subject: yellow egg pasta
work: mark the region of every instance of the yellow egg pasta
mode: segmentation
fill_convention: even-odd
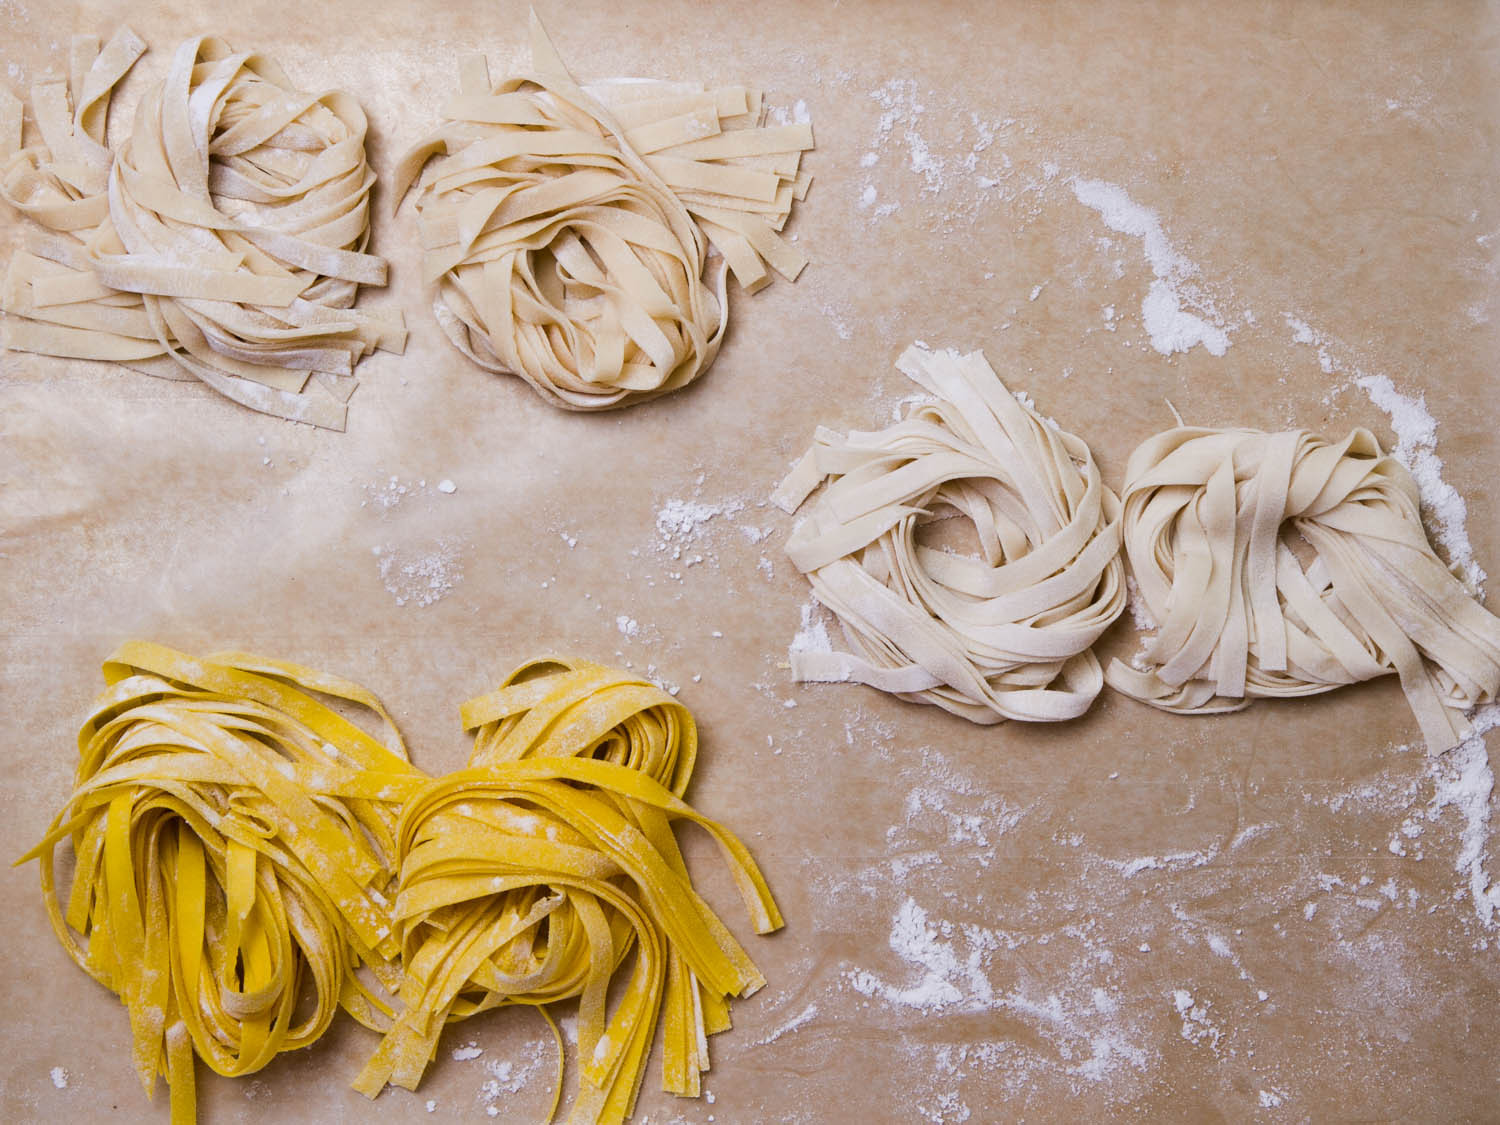
[[[404,806],[398,838],[401,878],[393,913],[402,938],[404,1009],[355,1086],[372,1098],[389,1082],[414,1090],[435,1053],[444,1025],[499,1006],[544,1006],[578,998],[578,1084],[571,1122],[622,1122],[632,1111],[658,1023],[664,1032],[664,1089],[693,1097],[708,1066],[707,1036],[729,1027],[728,998],[753,992],[765,982],[743,949],[693,888],[674,835],[673,821],[688,820],[704,828],[720,846],[759,934],[779,928],[782,919],[753,860],[738,839],[681,801],[696,753],[696,727],[687,708],[645,680],[583,661],[541,660],[522,666],[495,692],[463,705],[463,722],[477,737],[468,768],[431,781]],[[629,957],[634,959],[612,1013],[607,1003],[611,985]]]
[[[22,859],[40,862],[42,888],[52,925],[69,955],[96,980],[119,995],[130,1013],[135,1068],[149,1095],[159,1074],[170,1083],[173,1123],[194,1118],[193,1054],[219,1074],[234,1076],[258,1071],[280,1053],[312,1044],[342,1007],[371,1028],[386,1028],[394,1013],[381,991],[399,987],[399,944],[391,925],[398,809],[423,779],[408,762],[399,734],[376,698],[357,684],[295,665],[229,652],[198,660],[157,645],[135,642],[120,647],[103,666],[107,686],[79,733],[79,761],[72,795],[39,845]],[[77,860],[65,903],[54,878],[54,851],[66,840]],[[384,737],[375,738],[319,698],[353,705],[381,720]],[[357,972],[363,965],[375,978],[368,984]]]
[[[532,73],[491,83],[483,57],[470,57],[460,68],[460,93],[444,106],[445,124],[402,157],[394,176],[398,201],[420,177],[417,199],[426,281],[436,286],[433,312],[454,346],[487,370],[520,376],[553,405],[580,411],[630,405],[686,386],[713,363],[728,321],[726,267],[750,293],[769,282],[766,265],[794,279],[806,259],[777,233],[811,182],[799,168],[801,153],[814,143],[806,121],[764,126],[762,94],[740,87],[707,90],[692,84],[618,79],[582,88],[574,82],[533,13],[531,27]]]

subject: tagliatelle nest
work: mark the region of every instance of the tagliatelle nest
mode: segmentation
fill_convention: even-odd
[[[491,84],[482,57],[465,60],[460,91],[443,109],[448,123],[402,158],[394,180],[398,200],[421,173],[418,202],[426,281],[437,286],[433,311],[456,348],[485,369],[522,377],[549,403],[578,411],[630,405],[687,386],[712,364],[728,323],[726,266],[749,292],[767,283],[766,261],[790,279],[805,265],[803,257],[776,234],[809,181],[798,169],[801,152],[813,145],[806,122],[763,127],[761,95],[738,86],[716,90],[669,82],[609,82],[583,89],[573,81],[533,15],[531,43],[534,73]],[[710,265],[710,244],[723,258]]]
[[[1460,712],[1495,698],[1500,686],[1500,620],[1481,606],[1434,554],[1421,523],[1418,491],[1411,475],[1362,428],[1333,443],[1300,430],[1277,433],[1179,426],[1142,443],[1128,461],[1124,505],[1124,547],[1143,600],[1160,629],[1145,645],[1145,671],[1114,661],[1107,674],[1110,685],[1156,707],[1182,713],[1217,713],[1241,709],[1257,698],[1304,696],[1396,672],[1431,753],[1443,752],[1462,739],[1468,728]],[[1312,550],[1310,561],[1298,557],[1298,538]]]
[[[10,263],[0,303],[7,315],[6,345],[17,350],[117,362],[167,378],[196,378],[253,410],[342,430],[356,362],[377,347],[401,351],[405,336],[401,317],[353,309],[358,285],[384,285],[386,262],[365,252],[369,239],[368,195],[375,178],[365,159],[366,117],[345,93],[301,93],[266,56],[235,52],[219,38],[188,39],[175,51],[166,81],[145,93],[118,153],[105,146],[105,119],[111,91],[146,48],[126,29],[99,52],[96,40],[76,40],[71,83],[42,83],[32,93],[43,144],[21,149],[19,102],[0,98],[0,142],[4,199],[53,234],[32,233]],[[312,377],[320,389],[302,393]]]
[[[674,835],[674,820],[699,824],[718,842],[759,934],[778,928],[782,919],[751,856],[735,837],[679,799],[692,772],[697,730],[688,709],[660,689],[632,675],[585,662],[545,659],[521,666],[497,691],[463,705],[463,723],[477,735],[468,768],[433,780],[405,806],[399,833],[401,881],[393,912],[403,940],[403,1011],[355,1086],[374,1097],[388,1081],[415,1090],[447,1024],[499,1006],[536,1006],[578,997],[578,1089],[570,1121],[622,1123],[634,1106],[659,1022],[663,1031],[663,1089],[695,1097],[708,1064],[707,1036],[729,1028],[728,998],[756,991],[765,981],[743,949],[694,890]],[[611,984],[628,956],[633,959],[625,987],[609,1011]]]
[[[913,345],[896,365],[934,398],[914,405],[904,420],[879,432],[841,435],[820,428],[814,445],[778,490],[777,505],[794,512],[825,479],[828,485],[787,542],[787,555],[808,578],[816,599],[836,615],[852,653],[793,651],[791,672],[798,681],[856,681],[988,725],[1002,720],[1057,721],[1081,716],[1103,688],[1102,670],[1090,647],[1125,608],[1125,590],[1119,548],[1119,501],[1105,485],[1088,446],[1012,396],[980,353],[932,352]],[[954,516],[970,523],[979,551],[972,556],[936,549],[918,541],[923,527]]]
[[[45,902],[56,934],[72,958],[127,1005],[136,1070],[149,1094],[161,1073],[171,1086],[174,1124],[194,1119],[193,1052],[221,1075],[258,1072],[279,1053],[308,1046],[323,1034],[340,1006],[371,1027],[388,1026],[392,1011],[354,972],[365,964],[391,993],[399,985],[399,946],[391,930],[388,897],[395,883],[397,810],[421,780],[377,699],[356,684],[293,665],[228,652],[199,661],[157,645],[134,642],[122,646],[104,665],[107,687],[79,734],[80,757],[73,794],[29,859],[39,858]],[[384,720],[385,745],[314,697],[350,702]],[[65,906],[54,883],[53,851],[67,839],[77,862]]]

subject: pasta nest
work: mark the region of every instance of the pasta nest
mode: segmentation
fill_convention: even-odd
[[[693,889],[671,823],[679,818],[698,823],[719,843],[760,934],[779,927],[782,920],[755,865],[739,841],[679,799],[692,771],[697,735],[690,712],[659,688],[627,674],[584,662],[547,659],[523,665],[495,692],[464,704],[463,719],[477,737],[468,768],[436,779],[414,796],[402,813],[399,835],[400,885],[393,912],[402,936],[404,1010],[355,1086],[372,1097],[388,1082],[414,1089],[435,1052],[443,1025],[503,1005],[541,1006],[578,997],[579,1087],[572,1120],[621,1122],[633,1108],[658,1020],[665,1019],[663,1085],[670,1092],[695,1096],[708,1062],[706,1036],[729,1027],[727,997],[751,993],[765,982],[743,949]],[[611,1013],[607,1007],[612,977],[633,951],[633,967]]]
[[[174,1120],[192,1120],[194,1050],[220,1075],[242,1075],[261,1069],[278,1053],[309,1045],[321,1035],[340,1006],[370,1026],[386,1025],[391,1008],[355,971],[368,965],[379,984],[394,990],[399,978],[387,896],[395,877],[395,832],[399,803],[420,781],[379,701],[357,685],[296,666],[228,652],[199,661],[159,646],[132,642],[120,648],[103,667],[108,687],[79,733],[80,759],[73,794],[29,859],[39,858],[45,901],[55,932],[74,961],[127,1004],[132,1029],[135,1067],[149,1094],[160,1072],[171,1085]],[[387,743],[376,740],[309,693],[346,701],[385,720]],[[69,840],[77,862],[65,907],[54,879],[54,849]]]
[[[1129,459],[1124,500],[1124,547],[1142,598],[1159,628],[1148,640],[1138,668],[1111,662],[1110,685],[1157,707],[1190,714],[1240,710],[1256,698],[1304,696],[1396,672],[1431,752],[1447,750],[1468,730],[1460,712],[1494,698],[1500,683],[1500,621],[1477,602],[1431,549],[1421,522],[1419,491],[1409,472],[1361,428],[1335,443],[1299,430],[1271,433],[1178,426],[1143,443]]]
[[[803,681],[856,681],[981,722],[1062,720],[1082,715],[1102,688],[1103,673],[1090,647],[1125,608],[1123,565],[1118,557],[1120,508],[1085,443],[1037,414],[1008,391],[979,353],[932,352],[913,346],[898,360],[898,367],[935,398],[912,408],[902,422],[875,433],[838,434],[820,428],[814,446],[777,493],[777,503],[791,512],[825,479],[828,486],[787,542],[788,557],[808,576],[816,599],[837,616],[852,653],[793,650],[793,676]],[[952,516],[966,519],[979,543],[976,557],[923,544],[923,529]]]
[[[437,284],[433,310],[444,332],[458,349],[486,370],[519,375],[552,404],[575,410],[596,410],[633,404],[677,389],[694,380],[714,360],[727,323],[726,274],[722,263],[704,280],[708,241],[675,194],[609,126],[607,113],[592,99],[552,77],[509,79],[491,88],[486,124],[456,123],[417,148],[397,173],[397,195],[431,154],[445,151],[418,195],[425,281]]]
[[[778,234],[811,183],[800,156],[814,145],[809,121],[765,124],[762,92],[738,86],[707,90],[695,84],[616,78],[582,88],[574,81],[533,12],[530,30],[532,73],[492,84],[482,56],[467,57],[461,69],[461,92],[444,106],[445,125],[402,157],[394,175],[398,202],[421,176],[417,200],[426,282],[435,287],[435,317],[454,345],[482,368],[521,377],[552,405],[583,411],[629,406],[688,385],[713,363],[728,321],[727,275],[752,293],[770,282],[768,267],[793,280],[807,263],[803,254]]]
[[[220,38],[187,39],[174,53],[166,79],[143,95],[128,135],[116,152],[105,146],[105,119],[111,91],[145,48],[126,28],[101,51],[85,36],[74,42],[75,62],[97,50],[92,66],[78,70],[68,88],[60,83],[40,84],[32,94],[44,144],[9,154],[3,185],[5,199],[57,236],[32,236],[12,261],[3,293],[8,345],[23,351],[120,362],[169,379],[196,377],[241,404],[278,416],[342,430],[356,362],[377,347],[400,351],[405,345],[401,317],[353,309],[359,284],[385,285],[386,261],[369,253],[369,193],[375,178],[365,159],[366,118],[348,94],[299,92],[273,61],[259,54],[235,52]],[[310,376],[327,393],[303,395]],[[20,107],[0,98],[0,119]],[[0,137],[0,155],[16,139]]]

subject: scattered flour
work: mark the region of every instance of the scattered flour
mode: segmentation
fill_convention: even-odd
[[[451,1056],[454,1061],[468,1061],[480,1057],[485,1051],[472,1041],[465,1045],[452,1050]]]
[[[894,1007],[910,1008],[930,1013],[1002,1011],[1032,1026],[1055,1050],[1065,1076],[1093,1084],[1113,1078],[1124,1066],[1143,1072],[1150,1062],[1148,1052],[1133,1041],[1137,1031],[1122,1021],[1117,995],[1097,986],[1084,988],[1078,998],[1054,991],[1038,999],[1023,988],[1005,992],[995,990],[986,973],[991,955],[1007,943],[1003,934],[973,925],[958,926],[946,921],[934,921],[914,899],[907,898],[893,918],[889,946],[905,961],[922,971],[917,982],[903,986],[892,984],[865,970],[846,971],[844,981],[851,990]],[[974,1060],[991,1067],[998,1059],[981,1051]],[[995,1043],[991,1050],[1014,1048],[1012,1043]]]
[[[383,512],[396,507],[409,497],[419,494],[425,490],[426,481],[413,482],[403,481],[397,476],[392,475],[383,484],[365,486],[366,499],[360,503],[362,507],[372,505]]]
[[[799,1013],[784,1024],[763,1038],[757,1041],[756,1046],[762,1046],[767,1045],[787,1035],[793,1034],[817,1016],[819,1010],[817,1004],[809,1004]]]
[[[656,524],[664,548],[671,544],[689,541],[699,534],[704,525],[720,516],[733,516],[745,508],[743,501],[732,501],[720,504],[710,504],[697,501],[673,498],[657,509]]]
[[[1072,177],[1069,182],[1078,201],[1098,212],[1110,229],[1142,240],[1144,254],[1155,278],[1142,302],[1142,317],[1153,348],[1165,355],[1187,351],[1200,344],[1213,356],[1224,356],[1230,341],[1222,322],[1192,279],[1200,272],[1197,266],[1174,247],[1166,235],[1156,212],[1134,201],[1118,184]],[[1185,305],[1198,311],[1189,312]]]
[[[1500,887],[1493,883],[1486,867],[1486,852],[1490,835],[1491,803],[1495,779],[1485,742],[1485,733],[1500,726],[1500,703],[1491,703],[1475,709],[1470,736],[1456,748],[1428,761],[1435,791],[1428,808],[1428,818],[1435,818],[1444,808],[1455,807],[1464,818],[1459,854],[1455,861],[1456,870],[1466,878],[1476,914],[1486,926],[1495,926],[1495,911],[1500,904]]]
[[[1172,994],[1173,1004],[1181,1019],[1180,1037],[1195,1045],[1206,1045],[1216,1050],[1222,1037],[1222,1031],[1208,1018],[1211,1005],[1208,1001],[1195,1002],[1193,995],[1186,989],[1175,989]]]
[[[69,1074],[67,1070],[60,1066],[53,1066],[50,1071],[50,1077],[52,1084],[56,1089],[61,1090],[67,1088],[69,1084]]]
[[[1206,849],[1174,853],[1158,856],[1144,856],[1126,861],[1105,861],[1118,869],[1124,878],[1130,878],[1144,871],[1151,870],[1177,871],[1204,866],[1216,858],[1219,853],[1217,845]]]
[[[498,1116],[501,1108],[495,1103],[504,1097],[516,1094],[525,1087],[531,1076],[548,1057],[551,1045],[549,1041],[534,1041],[530,1050],[520,1063],[496,1059],[485,1060],[484,1067],[489,1076],[480,1087],[478,1098],[490,1117]]]
[[[616,624],[618,631],[626,637],[633,638],[639,634],[640,628],[638,622],[634,619],[626,615],[617,615]]]
[[[461,544],[447,538],[438,540],[429,550],[423,552],[402,548],[372,548],[377,559],[379,574],[387,590],[394,598],[397,606],[404,606],[410,603],[420,607],[430,606],[447,595],[462,578]]]

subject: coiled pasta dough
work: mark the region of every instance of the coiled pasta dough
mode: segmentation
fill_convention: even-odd
[[[1299,430],[1277,433],[1178,426],[1143,443],[1130,457],[1124,494],[1124,547],[1142,597],[1160,628],[1144,647],[1144,671],[1114,660],[1107,675],[1111,686],[1157,707],[1187,714],[1240,710],[1256,698],[1309,695],[1396,672],[1431,753],[1445,751],[1468,730],[1459,712],[1494,698],[1500,683],[1500,620],[1481,607],[1434,554],[1420,521],[1418,491],[1409,473],[1363,428],[1334,443]],[[1297,537],[1312,551],[1311,560],[1299,557]]]
[[[826,478],[828,487],[787,542],[787,555],[808,578],[817,599],[837,616],[853,653],[794,651],[792,675],[802,681],[857,681],[917,702],[930,703],[975,722],[1064,720],[1084,713],[1103,686],[1102,671],[1089,647],[1124,609],[1125,595],[1119,545],[1119,501],[1104,484],[1087,445],[1016,400],[978,352],[964,356],[911,346],[897,366],[937,400],[915,406],[903,421],[877,433],[837,434],[820,428],[815,444],[780,488],[774,500],[790,513]],[[982,557],[964,557],[920,544],[920,528],[951,515],[971,521]]]
[[[366,119],[348,94],[299,92],[270,58],[235,51],[217,37],[190,39],[175,50],[166,80],[145,94],[117,154],[104,145],[108,93],[145,48],[126,28],[85,68],[87,40],[76,41],[71,113],[63,84],[42,84],[32,93],[44,144],[9,154],[3,179],[5,199],[52,234],[34,233],[10,262],[3,293],[7,347],[46,354],[116,361],[163,377],[199,379],[227,397],[261,412],[342,430],[356,362],[377,347],[402,351],[405,334],[400,316],[353,309],[358,285],[385,285],[386,262],[369,253],[368,195],[375,178],[365,159]],[[2,145],[19,144],[19,131],[4,127]],[[320,389],[303,394],[311,375]]]
[[[585,91],[574,82],[533,15],[531,29],[533,74],[490,83],[482,56],[466,60],[459,94],[443,110],[448,123],[402,158],[394,179],[398,200],[431,160],[417,198],[426,281],[436,286],[433,312],[454,346],[487,370],[520,376],[552,404],[579,411],[630,405],[684,387],[713,363],[729,319],[725,264],[750,292],[769,280],[761,259],[791,278],[806,263],[776,232],[809,182],[797,173],[800,152],[813,144],[806,123],[760,128],[761,97],[740,87],[713,91],[668,82],[605,83]],[[709,264],[710,242],[724,258]]]
[[[370,1027],[388,1026],[391,1007],[355,973],[362,964],[392,991],[400,979],[388,895],[395,877],[397,809],[423,778],[409,765],[399,735],[376,698],[356,684],[290,664],[226,652],[198,661],[162,646],[135,642],[124,645],[103,665],[107,688],[79,733],[80,758],[73,793],[40,844],[22,859],[38,859],[49,918],[68,954],[97,981],[118,994],[129,1010],[135,1067],[149,1095],[159,1073],[169,1080],[174,1124],[194,1119],[193,1052],[221,1075],[244,1075],[263,1068],[278,1053],[309,1045],[325,1031],[340,1005]],[[383,720],[385,741],[379,741],[314,697],[319,695],[356,705]],[[67,839],[77,862],[67,903],[60,902],[54,878],[54,849]]]
[[[414,1089],[435,1052],[443,1025],[501,1005],[543,1006],[577,996],[579,1075],[573,1122],[623,1122],[634,1106],[657,1023],[664,1023],[664,1088],[695,1096],[708,1061],[706,1036],[729,1027],[727,997],[750,994],[765,982],[742,948],[692,887],[671,824],[686,819],[704,827],[720,845],[759,934],[779,928],[781,918],[755,863],[737,839],[680,800],[695,761],[696,729],[689,711],[655,686],[625,673],[580,661],[542,660],[523,665],[495,692],[463,705],[463,722],[477,737],[468,768],[433,780],[403,808],[399,836],[401,879],[394,913],[403,938],[403,1011],[355,1086],[373,1098],[387,1082]],[[606,1007],[611,981],[631,953],[635,961],[612,1013]]]

